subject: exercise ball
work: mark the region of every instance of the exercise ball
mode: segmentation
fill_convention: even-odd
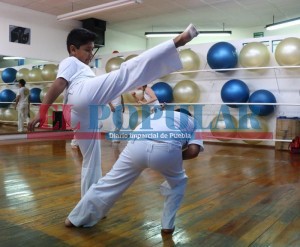
[[[44,81],[54,81],[56,78],[56,74],[57,66],[53,64],[45,64],[42,70],[42,77]]]
[[[34,82],[43,81],[42,74],[42,73],[41,69],[37,68],[32,68],[29,72],[29,80],[30,82]]]
[[[16,79],[17,70],[13,68],[7,68],[3,70],[1,75],[2,79],[5,83],[11,83],[15,81]]]
[[[125,104],[131,104],[136,103],[136,101],[132,95],[131,96],[131,92],[127,92],[123,94],[123,99]]]
[[[171,103],[173,100],[173,90],[171,86],[167,83],[163,82],[158,82],[151,87],[155,94],[157,98],[160,103]]]
[[[135,57],[139,55],[133,54],[130,55],[125,58],[125,61],[131,60],[130,59]]]
[[[182,49],[184,50],[180,50],[179,53],[180,59],[183,66],[182,72],[187,71],[191,71],[198,70],[200,67],[200,59],[196,52],[190,49]]]
[[[173,95],[175,104],[176,103],[193,103],[198,102],[200,94],[200,91],[197,84],[194,82],[190,80],[183,80],[179,82],[178,82],[173,89]]]
[[[249,97],[249,89],[247,85],[242,81],[237,79],[233,79],[228,81],[223,85],[223,86],[221,90],[221,97],[224,103],[245,103],[248,101]],[[240,106],[238,105],[233,105],[229,104],[230,105],[227,106],[235,108]]]
[[[50,87],[45,87],[41,89],[40,96],[40,101],[42,102]],[[55,99],[54,103],[61,103],[61,105],[64,101],[64,94],[62,94],[64,93],[60,94],[56,100]]]
[[[277,46],[275,52],[275,58],[278,64],[282,66],[295,66],[300,65],[300,39],[295,37],[291,37],[289,38],[283,39]]]
[[[270,91],[262,89],[263,90],[258,90],[252,93],[249,98],[249,103],[276,103],[276,99],[275,97]],[[249,105],[250,110],[256,115],[261,116],[266,116],[274,112],[276,105]]]
[[[15,92],[10,89],[5,89],[0,92],[0,107],[7,107],[12,103],[1,103],[4,102],[12,102],[16,99],[16,95]]]
[[[106,64],[105,69],[106,72],[108,73],[114,70],[115,70],[119,69],[121,65],[124,61],[124,59],[120,57],[114,57],[110,59],[109,59]]]
[[[30,91],[30,102],[33,103],[41,103],[40,97],[41,89],[39,88],[31,88]]]
[[[21,79],[24,79],[26,82],[29,81],[29,69],[25,68],[21,68],[16,74],[16,79],[17,81]]]
[[[268,49],[267,46],[260,42],[253,42],[246,44],[241,50],[239,55],[239,59],[241,66],[246,68],[251,67],[264,67],[268,65],[270,60],[270,54]]]
[[[3,120],[5,121],[14,122],[18,120],[18,114],[17,110],[16,110],[13,108],[7,108],[9,109],[5,109],[3,113]]]
[[[254,140],[257,139],[270,139],[270,136],[268,130],[268,125],[266,121],[261,117],[253,114],[246,114],[239,119],[239,124],[238,131],[237,133],[239,138],[241,138],[245,143],[250,144],[256,144],[261,142],[261,140]]]
[[[207,61],[209,65],[212,69],[226,69],[233,68],[237,65],[238,59],[238,54],[237,56],[236,48],[231,44],[227,42],[219,42],[215,44],[209,49],[209,50],[207,54]],[[218,71],[221,72],[227,72],[225,71]]]
[[[144,120],[151,114],[150,111],[142,110],[142,108],[137,108],[135,109],[137,110],[130,114],[129,119],[129,125],[130,129],[134,129]]]
[[[221,141],[228,141],[233,138],[237,138],[237,126],[238,126],[236,118],[229,114],[224,113],[214,117],[209,126],[210,126],[210,130],[213,137]]]

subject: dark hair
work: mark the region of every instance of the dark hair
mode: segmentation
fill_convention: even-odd
[[[26,82],[24,79],[20,79],[18,82],[23,86],[25,86]]]
[[[174,110],[175,111],[186,114],[186,115],[191,116],[193,115],[187,110],[183,108],[179,108]]]
[[[95,33],[83,28],[76,28],[72,30],[69,32],[66,43],[68,52],[70,53],[70,46],[73,45],[78,49],[80,48],[80,46],[84,45],[90,42],[94,42],[95,41],[97,36]]]

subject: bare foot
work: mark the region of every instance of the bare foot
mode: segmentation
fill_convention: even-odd
[[[183,33],[182,33],[175,38],[174,37],[174,42],[176,47],[184,46],[185,44],[189,42],[198,35],[198,31],[197,30],[193,24],[190,24]]]
[[[75,227],[75,225],[73,225],[73,223],[67,218],[65,221],[65,226],[68,227]]]
[[[172,235],[175,230],[175,227],[171,229],[161,229],[161,234],[166,234],[169,235],[167,234]]]

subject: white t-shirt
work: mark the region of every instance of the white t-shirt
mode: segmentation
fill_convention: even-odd
[[[87,79],[96,77],[95,76],[95,74],[89,66],[83,63],[75,57],[70,56],[66,58],[60,62],[58,71],[57,76],[58,79],[60,77],[66,79],[68,83],[67,91],[66,89],[65,96],[66,96],[68,92],[70,92],[75,84],[85,81]]]
[[[28,106],[28,98],[30,94],[30,93],[29,89],[25,87],[21,87],[21,89],[20,87],[17,93],[17,96],[20,96],[18,104],[18,107],[21,107]]]
[[[133,133],[134,138],[134,133],[141,134],[145,133],[144,139],[154,140],[155,141],[171,143],[178,146],[182,147],[193,143],[203,147],[203,140],[197,138],[197,132],[201,132],[201,130],[197,128],[197,123],[195,119],[191,117],[186,114],[174,111],[167,110],[165,111],[161,111],[152,114],[140,124],[136,127]],[[157,117],[157,119],[153,119],[155,114],[163,114]]]

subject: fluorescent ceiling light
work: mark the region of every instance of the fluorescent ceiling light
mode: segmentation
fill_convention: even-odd
[[[138,4],[142,3],[142,0],[118,0],[114,1],[99,5],[83,9],[77,11],[73,11],[69,13],[64,14],[57,16],[57,20],[62,21],[62,20],[66,20],[78,18],[93,14],[98,13],[117,8],[127,6],[133,4]]]
[[[232,32],[233,31],[199,31],[198,37],[199,36],[231,36]]]
[[[4,60],[23,60],[26,58],[22,57],[3,57]]]
[[[266,26],[265,28],[268,30],[274,30],[287,27],[295,25],[299,25],[300,23],[300,17],[296,18],[295,18],[279,22],[267,25]]]
[[[145,32],[145,36],[148,38],[168,37],[174,37],[182,33],[184,31],[176,31],[172,32]],[[198,36],[229,36],[233,33],[230,31],[199,31],[198,34]]]
[[[145,32],[145,36],[148,38],[152,38],[165,37],[174,37],[180,34],[181,33],[183,33],[179,31],[177,32]]]

